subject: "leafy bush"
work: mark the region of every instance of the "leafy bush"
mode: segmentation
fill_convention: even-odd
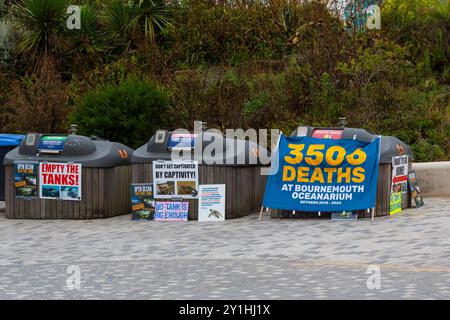
[[[9,10],[4,10],[10,23],[20,27],[6,37],[0,33],[0,54],[8,53],[0,67],[0,117],[2,130],[28,130],[67,130],[66,114],[77,104],[77,111],[69,118],[80,125],[82,132],[101,136],[136,146],[146,141],[156,127],[192,129],[194,119],[207,121],[209,126],[219,128],[278,128],[287,134],[301,123],[316,126],[335,126],[339,116],[346,116],[349,126],[366,128],[383,135],[394,135],[411,145],[418,161],[445,160],[450,157],[450,0],[386,0],[381,2],[382,30],[347,29],[339,14],[331,11],[325,0],[249,0],[227,1],[197,0],[170,1],[154,0],[77,0],[73,4],[82,4],[82,30],[66,30],[64,0],[21,0],[16,2],[7,1]],[[16,53],[21,47],[35,50],[21,55]],[[131,74],[148,80],[127,79]],[[85,96],[76,103],[73,96]],[[170,95],[158,90],[156,86],[164,88]],[[21,5],[33,10],[19,10]]]
[[[228,5],[223,3],[215,4],[207,0],[189,0],[175,10],[174,16],[176,23],[174,28],[169,28],[165,36],[166,45],[177,67],[202,65],[223,63],[229,65],[237,65],[245,61],[257,59],[273,59],[281,58],[285,51],[290,49],[285,45],[298,17],[295,10],[298,6],[291,8],[290,14],[283,14],[284,6],[278,7],[272,3],[268,6],[257,0],[239,1],[232,5]]]
[[[165,92],[159,89],[152,83],[146,80],[141,80],[131,76],[130,78],[117,85],[107,85],[88,92],[81,100],[73,113],[70,117],[70,122],[78,125],[81,134],[94,135],[114,141],[118,141],[134,148],[138,147],[145,143],[156,130],[170,123],[168,116],[169,97]]]
[[[408,48],[413,57],[419,60],[428,59],[431,67],[435,70],[441,71],[450,64],[450,0],[385,0],[382,6],[383,24],[386,29],[384,32],[392,39],[402,45]]]
[[[24,133],[29,131],[42,132],[66,132],[68,128],[66,121],[68,115],[72,108],[69,102],[70,95],[68,86],[58,78],[54,78],[50,81],[46,81],[41,77],[33,77],[29,78],[24,78],[22,82],[16,80],[12,82],[8,89],[8,95],[5,99],[5,104],[2,104],[2,94],[0,94],[0,123],[1,131],[6,132],[20,132]]]

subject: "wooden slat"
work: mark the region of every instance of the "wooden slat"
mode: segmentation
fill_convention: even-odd
[[[24,218],[24,200],[20,199],[16,200],[19,202],[19,218],[22,219]]]
[[[99,193],[99,182],[100,184],[99,177],[99,169],[97,168],[92,168],[92,193],[93,191],[92,200],[92,219],[97,219],[99,216],[99,198],[103,196]]]
[[[116,197],[115,210],[113,210],[113,216],[117,215],[120,210],[120,206],[122,198],[122,195],[120,191],[120,184],[123,179],[123,172],[120,167],[116,167],[115,170],[116,168],[115,182],[114,186],[116,190]]]
[[[61,219],[68,219],[69,204],[73,203],[71,202],[73,201],[61,201]]]
[[[14,214],[13,215],[15,202],[14,200],[15,196],[13,186],[10,185],[13,184],[14,179],[13,174],[13,166],[5,166],[5,217],[8,218],[13,218]]]
[[[45,219],[54,219],[53,214],[52,208],[53,200],[44,200],[45,204],[45,210],[46,208],[45,215]]]
[[[86,173],[85,177],[87,181],[86,182],[87,191],[86,198],[86,219],[92,219],[93,217],[93,200],[94,196],[93,181],[94,168],[86,168]]]
[[[30,219],[32,218],[31,213],[31,201],[29,200],[23,200],[22,203],[23,203],[24,219]]]
[[[82,200],[80,201],[79,218],[83,220],[87,218],[87,208],[88,196],[88,192],[87,181],[88,183],[87,174],[87,168],[82,167],[82,179],[81,183],[82,187]]]
[[[67,219],[74,219],[74,212],[75,204],[79,201],[69,201],[71,202],[67,202]]]
[[[98,173],[98,182],[99,180],[98,187],[98,191],[99,195],[98,200],[98,210],[97,217],[99,218],[103,218],[107,213],[105,212],[104,205],[106,201],[108,201],[105,197],[105,189],[109,187],[104,184],[104,170],[99,168]]]
[[[40,205],[40,218],[42,219],[46,219],[46,212],[45,201],[43,200],[36,200],[39,201]]]
[[[57,204],[58,200],[49,200],[51,205],[51,215],[52,219],[57,219]]]
[[[61,200],[57,200],[53,202],[57,203],[56,204],[56,215],[57,219],[63,219],[63,203],[67,201]]]

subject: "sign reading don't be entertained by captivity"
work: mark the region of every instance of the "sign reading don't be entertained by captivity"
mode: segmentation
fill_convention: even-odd
[[[361,210],[375,207],[376,200],[380,139],[378,138],[369,143],[353,140],[320,139],[308,137],[286,137],[282,135],[271,166],[271,174],[268,179],[263,202],[264,207],[279,209],[318,212],[332,212]]]
[[[81,198],[81,184],[82,168],[81,164],[71,163],[64,163],[42,162],[39,165],[40,198],[45,199],[75,200],[80,202]]]

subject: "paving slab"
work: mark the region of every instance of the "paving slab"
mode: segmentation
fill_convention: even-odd
[[[65,220],[9,220],[0,215],[0,299],[418,299],[450,299],[450,198],[425,198],[426,206],[419,209],[408,209],[397,215],[377,218],[373,224],[369,219],[341,222],[324,219],[271,219],[266,215],[262,222],[258,222],[258,214],[219,223],[190,221],[186,223],[169,223],[150,221],[131,221],[129,215],[106,219],[85,221]]]

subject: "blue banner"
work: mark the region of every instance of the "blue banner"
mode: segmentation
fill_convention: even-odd
[[[332,212],[361,210],[375,207],[376,203],[377,184],[380,142],[380,138],[376,138],[371,143],[366,143],[355,140],[346,140],[320,139],[308,137],[286,137],[281,135],[279,144],[274,156],[264,195],[263,206],[276,209],[316,212]]]

